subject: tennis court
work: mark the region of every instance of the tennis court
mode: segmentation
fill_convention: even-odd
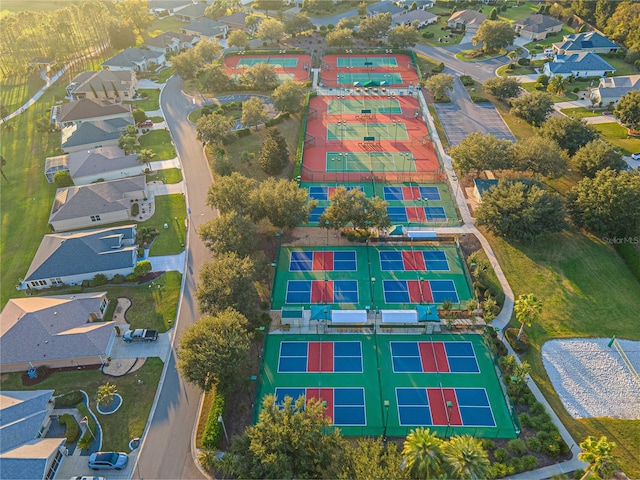
[[[337,57],[336,62],[338,68],[350,68],[357,67],[355,68],[368,67],[397,67],[398,63],[396,57],[377,57],[373,56],[371,57],[365,56],[361,57],[355,56],[347,56],[343,57]]]
[[[385,100],[381,99],[368,100],[363,95],[362,100],[346,99],[329,99],[327,105],[327,111],[329,115],[342,114],[351,114],[355,115],[360,114],[401,114],[402,110],[399,99],[389,99]]]
[[[429,426],[440,436],[469,434],[489,438],[516,438],[520,429],[515,414],[503,393],[493,359],[481,335],[467,334],[402,335],[392,334],[308,334],[267,335],[258,394],[260,401],[266,394],[274,394],[279,405],[286,397],[316,399],[324,404],[326,417],[347,436],[381,436],[385,429],[389,437],[404,437],[416,426]],[[255,413],[256,419],[262,404],[259,400]]]
[[[410,152],[388,152],[369,151],[365,152],[326,152],[326,172],[333,172],[405,172],[416,171],[416,167],[415,160]]]
[[[283,83],[290,80],[293,81],[295,80],[295,75],[291,73],[276,73],[277,76],[280,82]],[[233,74],[229,76],[234,82],[238,80],[241,76],[241,74]]]
[[[399,251],[386,250],[378,252],[380,263],[380,267],[382,271],[450,271],[450,267],[446,254],[443,250],[405,250]]]
[[[295,251],[291,252],[289,271],[357,271],[356,258],[356,251],[309,251],[303,250],[301,251]]]
[[[403,79],[401,74],[397,73],[362,72],[360,73],[337,73],[337,84],[342,85],[362,86],[367,87],[367,82],[374,82],[376,85],[371,86],[380,86],[403,85]]]
[[[434,186],[383,186],[383,198],[387,201],[402,201],[423,200],[425,199],[433,201],[440,201],[441,199],[440,193],[438,187]]]
[[[341,140],[348,141],[362,141],[369,138],[376,141],[385,140],[396,140],[405,141],[409,139],[406,125],[400,122],[394,123],[351,123],[343,122],[341,123],[328,123],[326,138],[329,141]]]
[[[444,208],[440,206],[418,207],[412,206],[390,206],[386,208],[391,223],[399,223],[404,224],[436,222],[446,222],[448,218]]]
[[[240,58],[237,64],[237,68],[246,68],[262,63],[268,64],[276,68],[296,68],[298,64],[298,58],[294,57],[264,56],[266,57],[249,57],[251,58],[244,57]]]
[[[442,303],[448,300],[454,304],[460,303],[460,301],[455,284],[453,280],[430,280],[418,279],[416,280],[382,280],[383,288],[384,300],[386,304],[401,304]]]

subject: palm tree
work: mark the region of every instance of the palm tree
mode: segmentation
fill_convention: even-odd
[[[449,472],[450,478],[475,480],[476,479],[487,478],[489,471],[490,464],[487,453],[482,446],[481,442],[469,435],[453,437],[443,445],[443,452],[445,464]]]
[[[603,436],[598,439],[592,436],[588,436],[580,445],[582,452],[578,454],[578,459],[590,464],[580,480],[583,480],[593,473],[599,478],[610,478],[616,469],[615,457],[611,453],[616,447],[615,442],[608,442],[606,436]]]
[[[115,395],[118,391],[116,385],[108,383],[106,383],[98,387],[97,398],[97,403],[104,406],[108,406],[113,400]]]
[[[547,87],[547,91],[554,94],[559,95],[564,94],[568,84],[567,80],[561,75],[554,75],[550,80]]]
[[[150,161],[155,157],[155,153],[150,149],[141,149],[138,154],[137,158],[140,163],[146,163],[150,171]]]
[[[405,461],[405,468],[409,470],[412,478],[429,479],[435,475],[437,478],[442,472],[442,455],[441,446],[444,442],[428,429],[420,427],[411,431],[407,437],[402,451]]]
[[[541,301],[532,293],[525,295],[520,295],[514,304],[514,309],[516,318],[521,324],[517,338],[519,341],[523,333],[525,324],[530,327],[534,323],[538,321],[543,305]]]

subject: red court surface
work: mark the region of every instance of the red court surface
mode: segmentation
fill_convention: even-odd
[[[421,251],[417,251],[402,250],[402,257],[404,264],[405,270],[421,271],[425,271],[426,269],[424,258]]]
[[[334,346],[333,342],[309,342],[308,350],[307,371],[310,372],[334,372]]]
[[[395,59],[398,66],[382,65],[377,65],[357,67],[338,67],[338,58],[359,57],[364,57],[367,55],[353,54],[348,54],[326,55],[322,57],[322,67],[320,79],[325,86],[332,87],[345,87],[349,85],[338,84],[338,74],[366,74],[370,73],[385,74],[399,74],[402,78],[402,84],[391,85],[395,88],[406,87],[418,84],[419,78],[412,60],[410,56],[401,54],[377,54],[370,54],[371,57]]]
[[[271,59],[271,63],[280,59],[297,59],[297,63],[295,67],[281,67],[274,66],[274,69],[277,74],[291,74],[294,76],[293,80],[300,82],[304,82],[309,81],[311,64],[311,56],[302,54],[288,55],[284,54],[272,55],[263,54],[265,55],[232,55],[225,57],[223,63],[226,74],[231,75],[242,74],[248,66],[242,67],[238,67],[238,62],[254,59]]]
[[[310,398],[316,399],[320,402],[325,402],[325,417],[329,418],[332,424],[333,422],[332,414],[333,410],[333,388],[306,388],[306,398],[307,402]]]
[[[438,372],[443,372],[448,373],[450,371],[443,342],[421,342],[418,344],[423,372],[427,372],[431,373]]]
[[[462,425],[462,421],[454,388],[446,388],[440,389],[432,388],[428,388],[427,391],[433,424],[436,425]],[[447,402],[451,402],[450,417],[448,411]]]

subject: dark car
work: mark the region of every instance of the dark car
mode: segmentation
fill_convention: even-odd
[[[128,460],[128,456],[126,453],[118,452],[97,452],[90,455],[88,465],[93,470],[102,470],[111,469],[122,470],[127,464]]]

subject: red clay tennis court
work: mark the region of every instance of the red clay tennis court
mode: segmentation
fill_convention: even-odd
[[[282,80],[290,79],[295,81],[304,82],[308,81],[311,67],[311,56],[302,54],[288,55],[284,54],[274,55],[262,54],[264,55],[231,55],[224,58],[224,65],[226,73],[231,76],[242,74],[247,68],[260,63],[271,65]]]
[[[366,86],[366,82],[374,82],[382,86],[386,85],[395,88],[408,87],[412,85],[417,85],[419,80],[415,65],[409,55],[399,54],[362,54],[348,54],[326,55],[322,58],[321,82],[327,87],[351,87]]]

